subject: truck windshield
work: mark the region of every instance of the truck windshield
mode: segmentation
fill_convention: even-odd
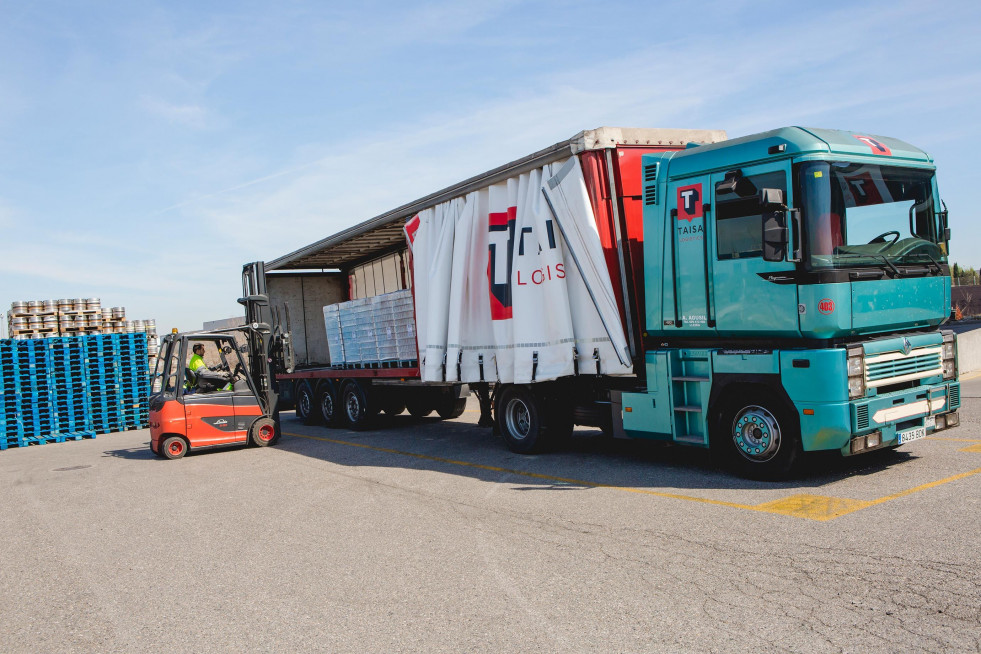
[[[797,165],[800,190],[799,207],[803,215],[808,268],[848,268],[860,266],[937,263],[946,260],[945,250],[938,242],[939,226],[934,204],[933,171],[926,170],[842,162],[809,162]]]

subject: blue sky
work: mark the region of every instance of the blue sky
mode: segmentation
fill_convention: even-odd
[[[420,196],[596,126],[723,128],[733,137],[795,123],[898,137],[927,150],[938,161],[940,190],[951,212],[953,261],[981,268],[981,234],[973,227],[974,154],[981,137],[981,4],[966,2],[541,2],[491,1],[479,2],[32,2],[0,0],[0,308],[16,300],[101,297],[105,306],[125,306],[131,318],[155,318],[159,328],[198,329],[202,321],[237,315],[242,263],[272,259]]]

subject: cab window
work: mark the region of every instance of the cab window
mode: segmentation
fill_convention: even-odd
[[[762,210],[759,200],[759,190],[763,188],[781,189],[787,198],[787,184],[785,171],[780,170],[739,178],[736,184],[718,183],[715,190],[715,211],[718,259],[725,260],[762,257]]]

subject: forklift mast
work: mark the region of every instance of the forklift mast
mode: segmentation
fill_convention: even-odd
[[[288,307],[286,311],[286,323],[284,327],[278,311],[272,312],[266,290],[264,263],[260,261],[244,264],[242,274],[243,296],[237,301],[245,307],[246,330],[253,378],[257,382],[260,392],[267,397],[268,406],[274,407],[277,399],[272,372],[275,369],[292,372],[295,365],[295,357],[290,334],[291,328]]]

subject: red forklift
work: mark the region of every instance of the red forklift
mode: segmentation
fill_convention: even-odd
[[[244,298],[238,300],[245,306],[246,326],[199,332],[171,333],[164,337],[151,381],[150,412],[151,450],[160,457],[177,460],[190,451],[250,444],[261,447],[275,444],[280,435],[278,397],[271,374],[271,364],[275,361],[280,369],[292,371],[294,363],[287,318],[287,330],[282,329],[277,318],[275,328],[269,325],[269,305],[264,286],[264,272],[261,263],[246,265],[243,275]],[[192,352],[202,357],[205,364],[193,371],[189,368]]]

